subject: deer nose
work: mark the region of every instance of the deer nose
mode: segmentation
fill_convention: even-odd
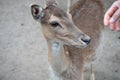
[[[92,39],[86,39],[82,38],[81,40],[87,44],[89,44],[91,40]]]

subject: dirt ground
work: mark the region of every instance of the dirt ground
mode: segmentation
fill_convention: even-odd
[[[40,24],[33,20],[30,10],[30,4],[35,3],[43,5],[41,4],[43,4],[42,0],[0,0],[0,80],[49,80],[48,73],[48,65],[47,46],[44,38],[42,32]],[[114,31],[110,31],[109,28],[105,28],[103,31],[102,35],[101,43],[96,53],[97,54],[96,59],[96,61],[94,63],[94,68],[96,79],[97,80],[120,80],[120,32]],[[105,9],[106,11],[114,0],[102,0],[105,6]]]

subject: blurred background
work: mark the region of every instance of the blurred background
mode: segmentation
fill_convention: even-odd
[[[47,80],[49,79],[48,72],[48,65],[49,65],[48,61],[47,50],[47,46],[44,38],[42,32],[40,24],[38,23],[32,18],[30,10],[30,5],[34,3],[38,4],[43,5],[43,0],[0,0],[0,80]],[[105,27],[102,34],[101,43],[96,53],[97,54],[95,63],[94,64],[94,68],[95,72],[96,80],[120,80],[120,32],[108,30],[110,29],[107,27]],[[105,10],[106,11],[115,0],[100,0],[103,2]],[[63,1],[60,1],[62,6],[66,5],[67,4]]]

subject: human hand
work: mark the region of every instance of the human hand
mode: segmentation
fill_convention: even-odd
[[[113,3],[113,4],[108,10],[105,14],[104,19],[104,24],[105,26],[109,26],[111,30],[115,30],[115,29],[119,31],[120,31],[120,0],[118,0]]]

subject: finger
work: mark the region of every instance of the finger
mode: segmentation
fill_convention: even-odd
[[[109,24],[110,16],[106,14],[105,13],[104,20],[104,24],[105,26],[109,26]]]
[[[116,22],[116,26],[115,24],[116,30],[120,31],[120,17]]]
[[[115,23],[120,17],[120,9],[118,9],[113,15],[110,20],[110,23]]]
[[[108,10],[106,13],[107,14],[111,17],[112,17],[112,15],[116,12],[119,7],[117,6],[116,2],[114,3],[113,4]]]
[[[110,29],[113,30],[115,29],[115,24],[111,23],[110,24]]]
[[[104,23],[107,27],[109,25],[109,21],[112,16],[118,8],[114,3],[106,13],[104,17]]]

